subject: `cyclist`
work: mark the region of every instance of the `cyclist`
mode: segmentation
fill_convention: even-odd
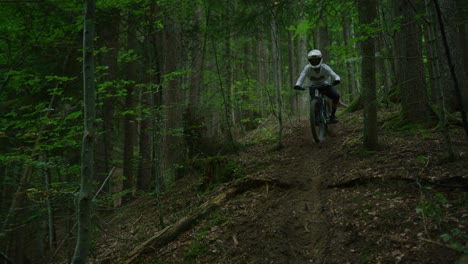
[[[302,71],[293,89],[301,90],[305,90],[302,85],[306,77],[309,78],[314,86],[322,85],[326,83],[332,83],[332,85],[336,85],[340,83],[340,77],[333,71],[331,67],[326,64],[322,63],[323,59],[321,51],[316,48],[308,53],[308,58],[309,64],[306,65]],[[340,96],[333,86],[331,86],[323,93],[332,100],[332,109],[330,118],[329,123],[337,123],[338,121],[336,117],[336,111],[340,98]]]

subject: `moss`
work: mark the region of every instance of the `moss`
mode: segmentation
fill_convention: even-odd
[[[360,94],[358,97],[354,99],[344,111],[341,112],[345,113],[352,113],[363,109],[363,106],[362,97]]]

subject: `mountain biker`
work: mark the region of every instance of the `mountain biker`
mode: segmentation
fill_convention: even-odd
[[[314,86],[322,85],[326,83],[336,85],[341,83],[340,76],[335,73],[329,65],[322,63],[323,59],[321,51],[316,48],[308,53],[308,58],[309,64],[306,65],[302,71],[293,89],[300,90],[305,90],[302,85],[306,77],[309,78]],[[323,93],[332,100],[332,109],[330,118],[329,123],[337,123],[338,121],[336,117],[336,110],[340,99],[340,95],[332,85]]]

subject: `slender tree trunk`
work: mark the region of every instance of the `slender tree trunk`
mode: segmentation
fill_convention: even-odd
[[[189,102],[189,109],[195,111],[201,100],[201,91],[203,80],[203,63],[204,59],[203,46],[202,39],[203,41],[202,30],[202,9],[199,2],[196,3],[197,7],[193,16],[194,18],[194,23],[192,31],[194,35],[193,41],[192,54],[192,66],[193,72],[190,77]]]
[[[32,165],[26,165],[23,173],[21,176],[20,181],[12,199],[7,215],[3,219],[1,233],[7,233],[9,228],[14,231],[9,232],[7,238],[9,239],[2,239],[1,243],[2,251],[8,252],[10,258],[16,263],[24,263],[26,255],[24,251],[24,235],[23,228],[16,226],[16,223],[22,221],[21,217],[25,215],[24,211],[26,207],[26,190],[30,180],[32,172]]]
[[[125,190],[133,190],[134,188],[135,175],[134,164],[134,150],[137,141],[136,134],[136,120],[134,111],[136,107],[134,83],[137,79],[137,62],[133,60],[126,64],[127,81],[130,83],[126,85],[127,91],[125,102],[125,109],[127,112],[124,118],[124,144],[123,163],[124,181],[123,185]],[[136,52],[136,31],[134,27],[138,21],[131,10],[128,15],[127,32],[127,51]]]
[[[288,31],[288,64],[289,72],[288,70],[289,76],[289,86],[291,87],[295,85],[296,71],[295,57],[296,57],[295,47],[293,37],[293,33],[292,31]],[[291,98],[290,96],[291,112],[295,115],[299,113],[298,108],[298,93],[292,93]]]
[[[162,41],[164,54],[160,54],[163,62],[164,83],[163,92],[163,100],[166,111],[165,112],[164,132],[162,144],[163,156],[162,166],[165,180],[173,181],[176,175],[175,172],[176,165],[183,161],[186,157],[186,148],[184,144],[184,140],[182,136],[176,132],[183,128],[183,118],[182,111],[185,106],[182,102],[182,90],[180,87],[180,79],[168,76],[178,71],[178,64],[181,60],[180,55],[181,45],[180,41],[179,30],[176,23],[167,19],[163,32]]]
[[[226,123],[225,130],[227,139],[227,143],[233,146],[234,144],[234,139],[232,135],[232,130],[235,125],[234,115],[233,114],[232,91],[233,75],[233,71],[231,61],[231,41],[232,43],[230,20],[231,14],[232,4],[230,0],[225,0],[225,12],[227,20],[226,35],[224,46],[224,57],[223,61],[225,64],[225,79],[224,83],[225,103],[225,113]]]
[[[308,63],[307,57],[308,51],[309,53],[308,46],[308,41],[306,35],[301,35],[303,36],[299,36],[297,47],[296,67],[298,70],[296,73],[296,78],[299,76],[300,72],[304,66],[304,65]],[[308,95],[302,95],[305,93],[298,93],[300,92],[296,93],[298,97],[298,99],[299,117],[300,119],[302,114],[307,112],[306,109],[308,103],[307,103],[309,99]],[[295,84],[295,79],[293,84]]]
[[[468,47],[468,19],[466,19],[468,16],[468,10],[466,7],[466,0],[456,0],[457,10],[457,15],[458,19],[457,19],[459,27],[459,46],[461,49],[462,56],[460,56],[463,64],[464,81],[461,82],[462,94],[463,95],[465,112],[468,112],[468,85],[462,85],[468,81],[468,49],[465,47]]]
[[[361,43],[362,65],[362,80],[363,92],[364,114],[364,136],[363,140],[364,146],[367,149],[373,150],[377,148],[378,143],[377,126],[377,113],[375,63],[375,40],[371,37],[369,37]],[[376,18],[376,0],[358,0],[358,6],[359,18],[361,24],[371,24]]]
[[[433,23],[436,21],[432,0],[425,0],[425,11],[429,18],[424,25],[424,30],[425,44],[427,55],[427,66],[429,77],[428,81],[429,89],[429,97],[432,102],[438,100],[438,93],[439,89],[442,89],[440,79],[440,62],[438,58],[437,45],[437,40],[435,32],[437,23]]]
[[[55,249],[56,245],[56,241],[55,222],[55,212],[52,200],[50,196],[47,196],[47,204],[48,222],[47,220],[48,226],[48,232],[49,248],[51,249]],[[46,193],[50,194],[51,188],[51,181],[50,170],[46,169],[42,172],[44,173],[45,187]],[[46,162],[45,158],[44,161]]]
[[[437,4],[439,7],[439,13],[437,13],[437,8],[434,6],[434,20],[439,24],[440,39],[440,57],[443,61],[442,66],[443,64],[442,74],[445,92],[444,93],[444,99],[448,111],[452,113],[460,110],[463,106],[463,101],[465,93],[468,89],[461,89],[460,84],[465,84],[465,76],[463,68],[464,62],[462,61],[463,57],[463,50],[466,50],[466,46],[460,46],[460,26],[463,20],[457,21],[458,14],[465,9],[466,11],[466,3],[461,6],[457,6],[456,0],[438,0],[437,3],[433,1],[434,5]],[[449,53],[446,51],[444,42],[447,42],[449,49]],[[454,76],[457,80],[458,84],[455,84]],[[454,87],[459,86],[459,91]],[[448,61],[449,55],[451,62]],[[466,104],[464,108],[468,108]]]
[[[277,10],[275,8],[271,24],[272,44],[273,66],[274,83],[276,88],[277,110],[277,116],[279,125],[278,130],[277,148],[283,148],[282,138],[283,130],[283,110],[281,92],[281,71],[280,67],[281,63],[280,58],[280,45],[279,32],[277,18]]]
[[[388,29],[392,27],[387,22],[389,14],[387,10],[380,5],[379,6],[379,16],[381,24],[382,30],[382,35],[381,37],[382,41],[382,45],[380,49],[380,53],[382,54],[383,66],[384,67],[383,72],[383,77],[385,93],[388,94],[394,87],[394,78],[395,74],[394,67],[394,62],[393,55],[392,51],[395,50],[394,45],[393,39],[388,35],[392,33]]]
[[[452,59],[448,42],[445,32],[444,24],[442,20],[441,10],[439,5],[438,0],[433,0],[435,5],[436,11],[441,32],[444,46],[449,66],[452,79],[454,84],[454,88],[458,102],[460,106],[462,118],[463,123],[466,136],[468,137],[468,125],[466,113],[464,110],[462,94],[459,85],[455,70],[455,66]]]
[[[199,110],[199,105],[201,101],[201,90],[203,82],[203,70],[204,54],[202,28],[202,9],[199,2],[197,2],[197,6],[193,18],[194,21],[192,30],[193,34],[193,38],[191,51],[192,59],[192,66],[193,71],[190,76],[188,105],[184,113],[184,134],[189,150],[189,155],[194,156],[200,148],[199,144],[201,144],[200,140],[203,136],[202,131],[204,120]]]
[[[98,182],[103,182],[106,176],[109,172],[112,166],[113,160],[113,143],[115,103],[115,97],[108,95],[113,95],[117,92],[114,86],[108,86],[99,99],[103,104],[98,109],[97,115],[101,117],[102,121],[99,126],[99,137],[97,138],[96,151],[96,174]],[[109,49],[104,53],[100,53],[100,64],[107,67],[107,74],[101,77],[103,82],[107,81],[111,82],[118,79],[118,67],[117,63],[119,48],[119,36],[120,14],[118,9],[111,9],[98,14],[99,21],[95,28],[99,36],[100,46]]]
[[[439,110],[439,122],[444,139],[447,151],[447,155],[449,160],[453,160],[455,158],[448,128],[448,124],[446,114],[446,110],[444,98],[444,90],[441,84],[440,73],[440,64],[437,58],[437,45],[435,35],[436,24],[433,22],[426,25],[425,28],[427,42],[428,59],[430,67],[430,77],[429,79],[431,83],[434,97],[435,97],[438,104]],[[434,7],[431,4],[431,0],[425,0],[426,10],[427,14],[433,14]]]
[[[156,51],[154,35],[154,28],[153,23],[150,23],[144,27],[145,33],[143,46],[145,55],[143,59],[145,69],[147,69],[144,75],[145,80],[147,85],[140,88],[140,122],[139,149],[138,172],[138,176],[136,180],[136,186],[138,190],[148,191],[153,190],[157,183],[155,180],[156,170],[155,161],[156,153],[154,141],[158,141],[154,133],[156,129],[155,120],[157,117],[155,114],[155,92],[152,84],[157,83],[155,79],[157,70],[156,57]],[[149,7],[149,11],[145,18],[147,22],[156,19],[156,1],[152,0]]]
[[[74,264],[85,264],[90,250],[92,241],[93,225],[91,220],[92,216],[92,197],[93,181],[95,178],[94,157],[95,143],[95,120],[96,116],[95,101],[94,64],[94,41],[95,29],[94,24],[95,0],[86,0],[84,29],[83,32],[83,75],[84,109],[84,126],[81,157],[81,178],[79,198],[78,202],[79,206],[78,211],[78,233],[77,242],[74,255],[72,262]]]
[[[347,75],[347,79],[346,83],[348,88],[348,94],[350,103],[354,98],[354,94],[356,89],[354,84],[355,84],[354,80],[356,76],[355,77],[354,68],[354,63],[353,63],[348,60],[346,61]],[[347,46],[351,45],[349,41],[351,37],[352,32],[351,31],[351,27],[352,21],[350,17],[345,17],[343,20],[343,33],[344,45]]]
[[[267,107],[265,101],[263,98],[265,98],[265,94],[264,94],[266,83],[267,85],[266,68],[266,60],[265,47],[262,36],[262,32],[259,32],[257,36],[258,39],[256,47],[257,61],[257,79],[259,83],[258,88],[258,94],[260,94],[260,98],[262,98],[260,109],[260,115],[264,118],[267,114],[267,110],[266,112]]]
[[[138,165],[138,176],[136,180],[136,184],[137,190],[150,191],[152,188],[153,179],[152,170],[152,155],[153,137],[152,132],[153,128],[152,124],[152,115],[153,101],[151,97],[153,96],[151,89],[147,87],[143,87],[141,93],[141,108],[140,117],[141,119],[140,124],[140,128],[139,147],[140,155]]]

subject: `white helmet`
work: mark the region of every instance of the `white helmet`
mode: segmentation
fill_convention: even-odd
[[[315,69],[320,68],[320,67],[322,63],[323,57],[322,59],[322,54],[320,50],[314,49],[308,53],[308,60],[310,64],[311,64],[313,69]]]

